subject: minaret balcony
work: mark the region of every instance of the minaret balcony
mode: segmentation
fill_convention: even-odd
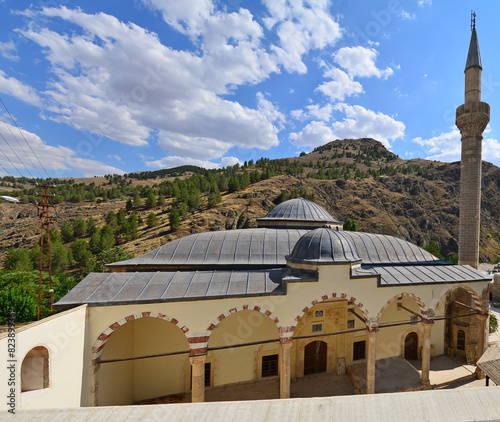
[[[489,104],[482,102],[469,102],[458,107],[456,111],[456,124],[459,129],[463,137],[482,137],[482,134],[490,119],[490,108]]]
[[[456,110],[456,117],[457,119],[461,116],[465,114],[486,114],[489,119],[490,113],[490,105],[484,102],[469,102],[459,106]]]

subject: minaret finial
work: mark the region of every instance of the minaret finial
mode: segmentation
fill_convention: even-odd
[[[475,27],[476,14],[475,11],[471,10],[471,32]]]

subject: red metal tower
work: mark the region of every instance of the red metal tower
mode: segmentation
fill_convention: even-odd
[[[38,302],[38,310],[37,319],[40,320],[42,298],[49,298],[51,313],[53,312],[53,291],[52,284],[51,261],[50,236],[50,221],[49,208],[54,206],[49,203],[49,198],[56,195],[49,196],[49,189],[56,186],[50,185],[43,185],[37,184],[36,187],[41,187],[43,190],[41,197],[42,201],[34,205],[38,208],[38,213],[41,220],[40,251],[39,285]],[[42,285],[48,283],[48,293],[42,293]],[[44,251],[47,250],[47,266],[44,268]],[[43,281],[43,273],[48,272],[48,280]],[[46,232],[46,239],[44,235]]]

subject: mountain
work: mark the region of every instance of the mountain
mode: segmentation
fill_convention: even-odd
[[[283,160],[260,160],[232,170],[234,174],[257,172],[268,177],[234,192],[222,191],[222,201],[208,210],[206,203],[183,220],[179,231],[171,232],[168,217],[173,201],[167,196],[165,204],[148,209],[142,206],[134,210],[146,221],[147,214],[155,212],[159,225],[149,228],[144,224],[139,226],[139,236],[121,245],[137,256],[181,236],[202,231],[231,229],[256,226],[255,218],[265,215],[277,202],[282,191],[292,195],[302,191],[314,196],[315,200],[339,220],[353,219],[358,221],[359,230],[398,236],[421,246],[434,241],[439,245],[445,258],[458,253],[459,191],[460,163],[445,163],[420,159],[404,160],[389,151],[378,141],[369,138],[337,140],[317,148],[313,152]],[[500,257],[500,168],[483,161],[483,171],[480,258],[485,262],[490,262]],[[0,207],[0,247],[3,252],[9,246],[30,247],[37,243],[40,223],[34,205],[2,203]],[[73,183],[94,184],[109,189],[121,186],[149,185],[153,189],[158,189],[162,181],[173,181],[173,176],[194,177],[211,177],[215,174],[195,168],[188,168],[128,175],[123,178],[115,176],[103,179],[76,179]],[[108,212],[125,208],[127,196],[106,201],[64,202],[55,206],[53,226],[58,228],[64,221],[92,217],[102,226]],[[5,192],[16,197],[16,188],[10,188]]]

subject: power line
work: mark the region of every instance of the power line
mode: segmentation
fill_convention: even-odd
[[[47,176],[47,178],[50,178],[50,176],[40,160],[33,150],[31,146],[26,139],[23,133],[20,129],[16,122],[13,118],[10,112],[1,97],[0,96],[0,101],[11,118],[14,124],[17,128],[23,138],[28,145],[30,149]]]
[[[23,146],[22,146],[17,138],[12,131],[10,127],[11,126],[7,124],[3,116],[0,113],[0,117],[3,122],[8,129],[12,136],[16,141],[19,146],[22,150],[30,162],[32,166],[38,173],[43,180],[43,176],[42,175],[31,159],[26,152]],[[1,97],[0,100],[1,102]]]
[[[20,171],[10,159],[1,148],[0,151],[11,164],[14,169],[19,173],[21,177],[24,177],[22,173]],[[3,135],[3,134],[0,133],[0,136],[5,139]]]
[[[34,179],[35,179],[34,177],[26,166],[17,154],[8,141],[3,134],[0,134],[1,136],[5,141],[18,160],[23,166],[30,176]]]

